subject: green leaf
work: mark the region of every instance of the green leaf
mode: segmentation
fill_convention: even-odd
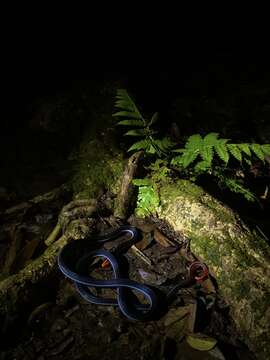
[[[245,143],[240,143],[242,144],[237,144],[238,148],[247,155],[250,156],[251,156],[251,154],[249,144]]]
[[[217,140],[219,134],[217,133],[210,133],[206,135],[203,140],[204,142],[204,144],[208,144],[213,146],[214,144]]]
[[[141,119],[141,116],[138,114],[133,112],[127,111],[120,111],[115,113],[111,116],[118,117],[129,117],[137,119]]]
[[[201,149],[201,148],[203,145],[203,140],[200,134],[195,134],[189,137],[185,146],[185,148],[189,150],[194,149]]]
[[[181,161],[184,168],[188,167],[197,157],[199,153],[199,150],[197,149],[198,150],[194,149],[196,150],[185,151],[182,156],[182,160]]]
[[[228,149],[233,156],[240,162],[242,161],[242,156],[241,151],[238,146],[238,144],[227,144]]]
[[[146,151],[147,153],[151,154],[155,154],[157,152],[155,146],[154,148],[153,144],[149,144],[151,145],[147,144],[149,145]]]
[[[247,200],[253,202],[257,200],[256,196],[247,188],[243,186],[240,182],[234,179],[228,178],[224,178],[223,181],[226,186],[233,192],[242,194]]]
[[[227,149],[226,142],[229,140],[225,139],[220,139],[214,144],[214,148],[217,154],[220,158],[222,160],[227,164],[229,160],[229,154]]]
[[[124,135],[127,136],[146,136],[147,134],[147,133],[146,129],[133,129],[135,130],[131,130],[125,133]]]
[[[265,157],[260,145],[255,143],[251,144],[250,146],[252,150],[260,160],[264,162],[264,159]]]
[[[139,189],[137,203],[136,214],[140,216],[146,216],[156,212],[156,210],[159,205],[160,200],[158,194],[154,189],[152,186],[140,186]]]
[[[144,121],[143,117],[133,101],[125,89],[118,89],[117,92],[116,98],[118,99],[115,103],[115,107],[123,109],[125,111],[129,112],[129,115],[127,116],[133,117],[137,119],[141,119]]]
[[[261,148],[262,150],[265,154],[270,156],[270,144],[263,144],[265,145],[261,145]]]
[[[123,100],[119,100],[115,102],[115,107],[118,108],[131,111],[134,111],[133,103],[132,105],[129,101]]]
[[[171,150],[171,149],[175,144],[175,143],[171,141],[168,137],[164,137],[163,139],[156,139],[152,140],[152,143],[155,148],[156,148],[157,152],[159,151],[164,154],[165,154]]]
[[[183,159],[181,155],[180,155],[178,156],[177,156],[171,159],[171,165],[179,167],[182,167],[183,165],[183,161],[182,161]]]
[[[146,150],[149,146],[149,141],[145,140],[140,140],[142,141],[139,141],[133,144],[128,150],[128,152],[135,150]]]
[[[213,146],[211,145],[204,145],[202,149],[201,150],[200,154],[204,161],[209,164],[211,165],[213,157]]]
[[[127,119],[125,120],[120,121],[116,124],[119,125],[135,126],[144,126],[144,124],[142,120],[131,119]]]

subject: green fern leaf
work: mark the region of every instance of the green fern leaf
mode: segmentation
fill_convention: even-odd
[[[144,124],[142,120],[131,119],[127,119],[125,120],[120,121],[116,124],[119,125],[135,126],[144,126]]]
[[[115,107],[121,109],[129,111],[133,111],[133,106],[129,101],[123,100],[117,100],[115,103]]]
[[[243,186],[240,182],[230,178],[224,178],[223,182],[225,186],[227,186],[232,192],[239,193],[244,196],[247,200],[253,202],[257,200],[256,196],[247,188]]]
[[[218,139],[217,139],[219,134],[217,133],[210,133],[206,135],[203,140],[204,142],[204,144],[211,145],[213,146],[214,144]]]
[[[191,150],[198,150],[202,148],[203,144],[203,140],[200,134],[195,134],[189,137],[185,146],[186,149]]]
[[[135,113],[130,111],[120,111],[115,113],[111,116],[118,117],[128,117],[137,119],[141,119],[141,118],[140,114]]]
[[[150,144],[147,149],[146,152],[150,154],[154,154],[158,152],[157,151],[155,147],[154,148],[153,144]]]
[[[261,145],[261,148],[264,153],[265,154],[270,156],[270,144],[263,144],[265,145]]]
[[[139,141],[133,144],[128,150],[128,152],[135,150],[146,150],[149,146],[149,141],[145,140],[140,140],[142,141]]]
[[[146,129],[133,129],[135,130],[131,130],[125,133],[124,135],[127,136],[146,136],[147,134],[147,133]]]
[[[209,145],[205,145],[201,150],[200,154],[202,158],[204,161],[205,162],[211,165],[213,158],[213,146]]]
[[[241,151],[245,153],[246,155],[251,156],[251,154],[249,144],[245,143],[240,143],[242,144],[237,144],[237,145],[240,150]]]
[[[227,164],[229,160],[229,155],[226,144],[228,140],[226,139],[220,139],[214,144],[214,148],[217,154],[220,158],[222,160]]]
[[[115,104],[115,107],[122,109],[125,111],[129,111],[128,112],[133,115],[128,115],[137,119],[141,119],[144,120],[143,117],[133,101],[125,89],[118,89],[117,92],[116,98],[118,99]]]
[[[260,160],[264,162],[264,158],[265,158],[264,154],[261,148],[261,145],[254,143],[250,145],[250,147],[252,150]]]
[[[146,216],[156,212],[156,210],[159,205],[160,200],[158,194],[154,189],[152,186],[140,186],[139,189],[138,197],[137,202],[136,214],[140,216]]]
[[[167,151],[171,149],[175,144],[175,143],[171,141],[168,137],[164,137],[163,139],[155,139],[154,142],[162,151]]]
[[[195,161],[195,160],[199,154],[199,150],[197,149],[192,149],[194,150],[185,151],[182,156],[181,158],[182,158],[181,162],[184,168],[188,167],[191,163]]]
[[[233,156],[240,162],[242,161],[242,156],[241,151],[238,146],[238,144],[227,144],[228,149]]]
[[[215,144],[216,144],[218,140],[217,141],[218,134],[216,133],[210,133],[206,135],[203,140],[203,145],[201,149],[201,153],[200,154],[203,159],[207,164],[211,164],[213,159],[213,148]]]

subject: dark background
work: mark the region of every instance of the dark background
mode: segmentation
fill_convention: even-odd
[[[194,133],[218,132],[222,136],[238,141],[250,141],[262,143],[270,142],[270,112],[267,107],[270,103],[270,64],[266,46],[240,48],[237,44],[229,48],[200,43],[186,45],[179,42],[168,46],[166,51],[156,46],[152,51],[135,50],[134,45],[129,53],[118,51],[117,44],[114,48],[99,47],[99,49],[89,46],[88,56],[83,56],[80,52],[72,51],[60,55],[45,48],[43,52],[25,49],[8,56],[2,70],[1,90],[2,96],[2,105],[0,111],[0,164],[1,168],[0,187],[16,192],[16,202],[49,190],[66,180],[70,175],[67,160],[69,153],[79,142],[86,126],[91,120],[90,109],[97,99],[101,99],[99,91],[102,87],[119,82],[124,85],[144,111],[150,114],[158,110],[160,115],[159,130],[166,133],[174,121],[178,122],[183,139]],[[61,106],[65,109],[64,126],[44,125],[39,126],[33,121],[41,103],[55,98],[64,99]],[[83,115],[78,116],[77,109],[82,109]],[[192,119],[184,114],[192,111]],[[242,201],[237,198],[236,204]]]

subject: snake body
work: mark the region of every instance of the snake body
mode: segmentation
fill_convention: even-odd
[[[137,228],[130,226],[121,226],[117,229],[102,236],[97,236],[91,239],[77,240],[66,245],[61,251],[58,257],[58,264],[59,268],[64,275],[75,282],[77,289],[80,294],[86,301],[99,305],[107,305],[118,306],[121,311],[128,319],[142,321],[150,319],[158,311],[159,303],[157,293],[151,287],[129,279],[122,273],[116,257],[110,252],[103,249],[97,249],[98,246],[107,242],[115,240],[124,235],[130,235],[130,240],[139,241],[140,234]],[[89,265],[97,256],[107,260],[110,264],[113,271],[113,278],[109,280],[101,280],[93,278],[88,275]],[[109,288],[118,290],[116,299],[106,298],[96,296],[91,290],[91,288]],[[137,297],[133,293],[134,290],[142,294],[146,299],[149,304],[143,304],[139,302]],[[184,287],[189,285],[193,279],[188,278],[174,288],[175,292],[180,286]],[[170,291],[170,296],[173,294]]]

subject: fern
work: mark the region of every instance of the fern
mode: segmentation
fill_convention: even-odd
[[[158,193],[155,187],[155,185],[151,180],[146,178],[147,179],[135,179],[133,180],[133,184],[139,187],[138,192],[137,203],[137,207],[135,211],[136,215],[140,217],[145,217],[157,212],[156,211],[157,207],[159,206],[160,200]]]
[[[230,191],[241,194],[243,196],[249,201],[254,202],[257,200],[256,196],[247,188],[239,181],[238,181],[235,179],[231,178],[223,177],[221,181],[220,181],[223,186],[227,187]]]
[[[134,102],[125,89],[118,89],[117,93],[115,105],[116,109],[122,109],[112,115],[116,117],[122,117],[126,119],[118,121],[117,125],[135,127],[137,128],[129,130],[125,134],[126,136],[143,137],[144,139],[134,143],[127,151],[134,151],[143,150],[147,153],[152,154],[156,154],[159,156],[166,155],[175,144],[168,138],[166,136],[162,139],[154,139],[153,135],[157,132],[152,129],[153,124],[155,124],[158,117],[158,113],[154,113],[152,117],[149,119],[144,118],[140,111],[138,109]]]
[[[156,131],[152,128],[158,118],[158,113],[154,113],[151,118],[145,118],[125,89],[118,89],[115,104],[117,111],[113,116],[121,119],[116,124],[120,126],[129,127],[128,131],[123,135],[127,136],[141,138],[129,147],[128,152],[141,150],[150,155],[155,155],[159,158],[147,168],[152,172],[152,181],[148,179],[136,179],[132,182],[139,187],[138,193],[137,212],[138,216],[146,216],[154,212],[159,203],[159,198],[157,189],[155,184],[160,184],[166,177],[168,181],[173,173],[171,165],[181,170],[181,175],[195,181],[202,174],[207,173],[216,178],[219,184],[228,188],[232,191],[243,195],[247,200],[252,201],[256,199],[255,195],[248,189],[244,185],[243,180],[235,179],[234,174],[227,166],[230,161],[239,162],[242,168],[244,164],[251,165],[254,157],[264,162],[266,157],[270,157],[270,144],[261,145],[256,143],[230,143],[228,139],[219,138],[217,133],[210,133],[203,137],[199,134],[195,134],[189,137],[183,148],[173,150],[175,144],[167,137],[160,139],[155,138]],[[218,165],[218,160],[222,162],[222,166]]]
[[[230,159],[232,157],[241,163],[244,158],[247,163],[250,163],[250,158],[253,152],[261,161],[264,161],[265,157],[270,154],[270,144],[262,145],[254,143],[252,144],[245,143],[239,144],[227,143],[229,139],[219,139],[217,133],[210,133],[203,138],[198,134],[190,136],[183,149],[175,150],[175,152],[181,152],[181,155],[177,156],[172,159],[172,164],[186,169],[189,166],[199,157],[204,161],[196,168],[201,170],[210,168],[214,158],[215,152],[226,165]]]

